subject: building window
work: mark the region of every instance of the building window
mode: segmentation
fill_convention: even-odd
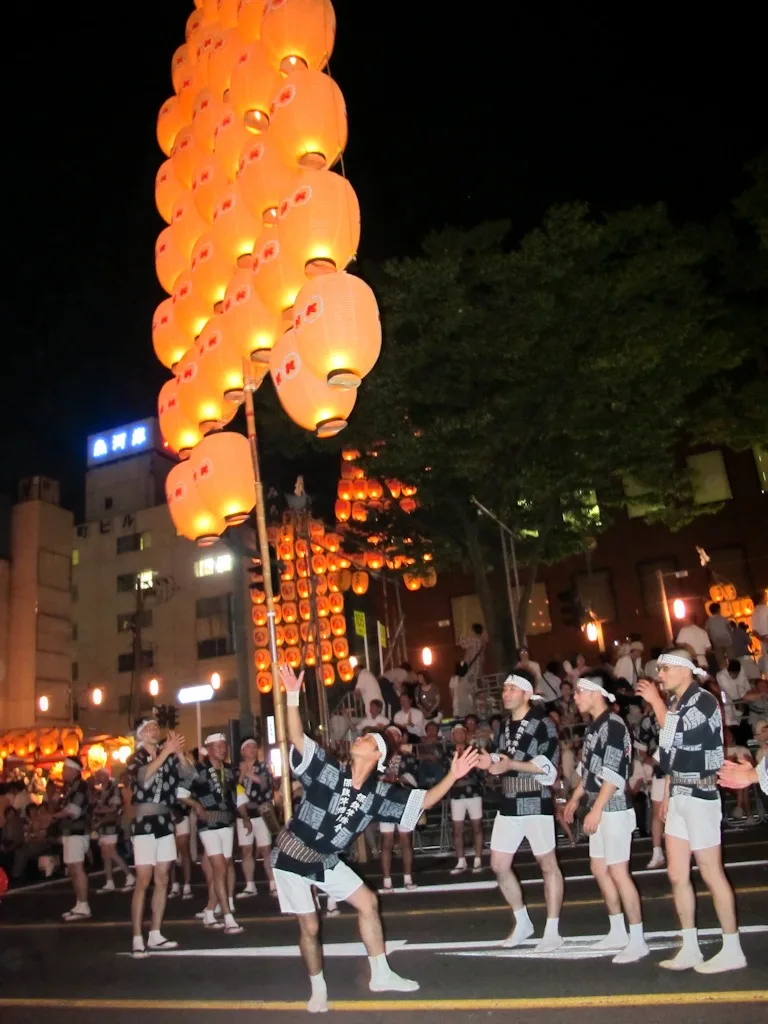
[[[768,493],[768,448],[760,445],[753,446],[753,452],[761,488],[763,493]]]
[[[721,502],[733,498],[722,452],[717,450],[707,452],[688,456],[686,460],[688,468],[691,474],[694,500],[695,504],[708,504]]]
[[[234,632],[233,599],[232,592],[227,594],[201,598],[196,601],[196,640],[199,660],[230,654],[235,651]]]
[[[744,549],[739,546],[733,546],[716,549],[707,549],[711,560],[709,566],[710,570],[725,582],[734,584],[740,597],[749,596],[752,592],[752,582]]]
[[[77,603],[79,598],[79,590],[77,584],[73,584],[70,589],[71,599],[72,603]]]
[[[214,637],[203,640],[199,640],[197,644],[197,656],[198,660],[205,660],[228,655],[233,653],[233,648],[229,637]]]
[[[637,567],[639,576],[645,611],[647,615],[656,618],[663,614],[661,595],[656,572],[660,569],[665,575],[664,583],[668,598],[673,599],[678,596],[678,588],[679,582],[672,574],[678,570],[678,564],[676,558],[662,558],[639,563]]]
[[[104,509],[108,511],[113,508],[113,497],[105,497],[104,502]]]
[[[128,573],[117,575],[117,592],[131,592],[138,588],[146,591],[153,589],[154,579],[154,572],[151,570],[146,570],[137,574],[133,573]]]
[[[552,626],[549,601],[545,582],[536,582],[529,601],[525,631],[529,635],[538,635],[552,632]],[[513,600],[517,611],[519,601],[518,593],[513,586]]]
[[[80,558],[78,549],[73,549],[71,559],[71,563],[73,567],[79,565]]]
[[[136,612],[135,613],[121,614],[117,616],[117,632],[128,632],[132,631],[137,620]],[[151,628],[153,624],[153,614],[152,609],[144,609],[140,616],[140,625],[142,629]]]
[[[586,609],[590,610],[599,621],[609,623],[617,621],[617,609],[612,584],[611,572],[607,570],[596,570],[591,572],[577,574],[574,578],[574,583],[580,600]]]
[[[660,503],[648,500],[644,497],[649,493],[647,488],[632,477],[625,477],[622,481],[624,492],[627,499],[626,506],[627,514],[630,519],[645,517],[654,512],[660,511],[663,507]]]
[[[231,553],[225,553],[217,556],[210,556],[199,559],[194,563],[194,572],[196,577],[201,578],[231,572],[233,567],[233,559]]]
[[[135,660],[133,651],[118,655],[118,660],[117,669],[119,673],[125,673],[134,671]],[[152,668],[154,665],[154,652],[151,648],[147,650],[142,650],[141,662],[142,662],[141,668]]]
[[[72,641],[78,641],[78,624],[73,622],[71,632],[71,637]]]
[[[72,682],[77,682],[79,678],[79,665],[76,661],[71,663],[71,674]]]
[[[144,532],[128,534],[118,537],[116,546],[118,554],[147,550],[151,545],[151,533],[147,531]]]

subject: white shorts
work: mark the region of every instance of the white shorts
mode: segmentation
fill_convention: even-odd
[[[534,855],[541,856],[552,851],[556,844],[554,821],[554,815],[542,815],[508,816],[497,813],[494,823],[491,839],[491,851],[515,855],[523,839],[527,839]]]
[[[482,820],[483,812],[483,803],[481,795],[472,797],[454,798],[450,800],[451,812],[451,817],[453,822],[464,822],[466,815],[473,821]]]
[[[660,803],[664,801],[666,788],[666,777],[658,778],[654,777],[651,784],[651,802]]]
[[[185,816],[180,821],[175,824],[175,836],[189,836],[191,833],[190,820],[189,816]]]
[[[216,829],[209,829],[198,832],[204,848],[208,856],[221,855],[228,859],[232,859],[234,840],[234,826],[229,826]]]
[[[631,845],[633,833],[636,827],[636,817],[634,809],[630,808],[622,811],[603,811],[597,831],[589,837],[589,849],[590,857],[605,860],[606,864],[610,865],[628,862],[630,858]]]
[[[389,822],[381,822],[379,825],[380,834],[392,834],[396,830],[401,834],[408,834],[413,832],[413,829],[404,829],[399,825]]]
[[[281,912],[285,914],[310,914],[317,910],[312,890],[313,886],[327,894],[329,898],[337,902],[346,900],[364,884],[361,878],[345,863],[340,861],[333,869],[324,871],[324,882],[304,877],[292,872],[274,868],[274,875]]]
[[[245,830],[244,821],[238,817],[236,824],[237,828],[238,842],[241,847],[246,847],[255,844],[259,848],[271,847],[271,835],[265,823],[261,817],[250,818],[252,830],[249,834]]]
[[[135,866],[153,866],[160,864],[172,862],[176,860],[177,853],[174,833],[159,838],[150,834],[134,835],[133,840],[134,862]]]
[[[62,843],[63,861],[65,865],[83,863],[90,846],[90,837],[81,835],[62,836]]]
[[[117,834],[107,834],[105,835],[100,835],[98,838],[98,842],[100,846],[111,846],[116,845],[119,838]]]
[[[713,800],[704,800],[696,797],[674,795],[670,797],[664,833],[687,841],[692,851],[707,849],[721,844],[721,823],[722,811],[720,798]]]

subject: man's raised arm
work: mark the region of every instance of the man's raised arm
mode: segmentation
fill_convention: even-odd
[[[304,743],[305,735],[299,708],[300,693],[304,677],[303,670],[297,678],[293,669],[286,664],[280,666],[279,672],[281,681],[286,692],[287,715],[286,719],[287,737],[290,744],[302,755],[304,750]]]

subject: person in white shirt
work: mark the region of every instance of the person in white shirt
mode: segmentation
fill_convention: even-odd
[[[614,677],[617,679],[623,679],[633,687],[642,671],[642,667],[639,656],[639,652],[628,643],[623,643],[618,646],[617,651],[617,658],[614,668]]]
[[[727,669],[720,670],[717,674],[716,679],[723,695],[724,715],[724,722],[727,727],[738,730],[742,717],[742,708],[735,706],[737,702],[743,702],[744,697],[750,689],[750,684],[739,661],[733,658],[729,663]]]
[[[383,712],[383,703],[379,700],[375,699],[371,701],[369,713],[366,717],[360,720],[357,727],[359,734],[362,734],[366,729],[383,730],[390,724],[390,721]]]
[[[688,647],[694,652],[698,666],[707,669],[707,652],[712,649],[709,634],[695,620],[691,619],[680,630],[676,639],[676,644]]]
[[[765,592],[755,594],[754,601],[755,608],[751,618],[751,627],[753,635],[760,640],[763,658],[768,658],[768,599]]]
[[[361,697],[364,703],[366,715],[370,715],[370,707],[371,701],[376,700],[380,701],[383,708],[383,699],[380,685],[374,674],[364,667],[358,666],[355,687],[355,693]]]
[[[453,717],[462,718],[474,711],[474,692],[466,663],[458,662],[455,667],[455,671],[449,682],[449,689],[451,696]]]
[[[540,664],[530,658],[529,650],[525,647],[521,647],[519,651],[519,659],[515,668],[525,670],[533,674],[537,682],[542,678],[542,674]]]
[[[538,680],[536,688],[536,693],[541,696],[546,703],[551,703],[559,699],[561,695],[561,688],[563,667],[558,661],[551,661],[547,665],[544,673],[540,680]]]
[[[394,718],[394,723],[403,731],[419,739],[423,738],[425,734],[425,718],[423,712],[417,708],[414,708],[411,698],[406,692],[400,695],[401,710],[397,712]]]

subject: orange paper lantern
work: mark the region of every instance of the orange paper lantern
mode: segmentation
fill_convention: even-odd
[[[328,62],[334,46],[336,23],[335,13],[330,0],[268,0],[261,26],[261,39],[268,57],[274,67],[285,73],[301,67],[313,70],[322,70]]]
[[[330,618],[330,622],[331,632],[334,637],[343,637],[346,633],[346,618],[341,614],[333,614]]]
[[[197,51],[197,41],[187,47],[190,55],[190,62],[182,77],[179,90],[177,95],[180,111],[185,124],[190,125],[193,117],[195,101],[200,91],[207,86],[207,66],[200,62],[192,63],[193,45],[195,54]]]
[[[217,0],[217,17],[222,28],[226,30],[235,28],[238,24],[238,8],[244,6],[248,0]]]
[[[155,199],[158,212],[169,225],[172,219],[173,209],[178,200],[185,194],[186,190],[179,180],[172,162],[169,158],[161,164],[155,179]]]
[[[267,229],[256,243],[253,255],[253,267],[254,281],[261,300],[272,311],[282,313],[292,307],[296,297],[306,280],[303,265],[287,252],[279,236],[279,232],[274,229]]]
[[[261,41],[254,41],[239,51],[232,69],[228,100],[232,105],[239,120],[253,131],[264,131],[270,126],[270,105],[273,97],[280,87],[280,76],[270,64]]]
[[[176,323],[191,342],[199,335],[206,323],[213,313],[212,306],[202,297],[194,286],[190,271],[186,270],[177,280],[173,291],[172,300]]]
[[[287,663],[291,668],[296,669],[300,667],[302,659],[300,649],[295,646],[290,646],[286,648],[285,655],[285,659]]]
[[[311,563],[312,572],[316,575],[323,575],[327,570],[327,562],[325,556],[321,554],[316,554],[312,556]]]
[[[190,420],[198,425],[203,433],[220,428],[233,418],[237,408],[237,404],[225,398],[214,377],[205,373],[204,364],[204,346],[202,350],[199,342],[195,342],[182,358],[176,369],[179,382],[179,396],[184,413]],[[206,324],[201,339],[208,328]],[[212,340],[216,339],[218,335],[214,333]]]
[[[367,521],[367,511],[364,505],[361,501],[355,501],[352,505],[352,519],[358,522],[363,522]]]
[[[210,155],[201,147],[193,135],[192,128],[188,125],[180,130],[175,139],[171,153],[171,160],[175,171],[179,180],[185,188],[192,188],[193,179],[197,166],[204,162]]]
[[[195,167],[191,184],[191,188],[196,207],[208,225],[213,223],[213,215],[220,196],[227,189],[229,183],[225,174],[218,161],[213,157],[208,156]]]
[[[267,694],[272,691],[273,681],[272,676],[270,672],[259,672],[257,675],[257,688],[260,694]]]
[[[262,230],[261,221],[254,218],[246,206],[237,182],[231,184],[220,196],[215,208],[212,234],[230,264],[235,264],[240,257],[251,253]]]
[[[364,502],[367,497],[367,493],[366,480],[363,478],[358,478],[352,482],[352,487],[353,497],[356,502]]]
[[[311,620],[312,616],[311,602],[303,599],[298,602],[298,609],[299,615],[302,621],[307,622]]]
[[[174,376],[164,384],[159,394],[158,405],[158,416],[161,433],[168,448],[182,458],[186,458],[194,446],[202,439],[202,435],[196,423],[190,421],[183,411],[178,393],[178,379]]]
[[[162,287],[168,294],[172,294],[176,282],[186,268],[187,262],[182,251],[174,239],[171,227],[167,227],[159,234],[155,247],[155,266],[158,279]]]
[[[354,669],[348,659],[345,659],[338,662],[337,669],[340,677],[343,682],[348,683],[354,679]]]
[[[264,672],[271,666],[271,656],[268,649],[260,649],[255,652],[255,664],[257,671]]]
[[[365,557],[367,567],[375,571],[382,569],[384,565],[384,558],[381,553],[373,551],[374,552],[368,552]]]
[[[193,135],[197,144],[208,154],[212,154],[214,150],[215,129],[225,112],[225,105],[221,99],[216,97],[210,89],[206,87],[199,92],[195,101],[191,125]]]
[[[278,341],[270,354],[270,371],[272,380],[284,409],[297,424],[308,430],[314,430],[320,438],[333,436],[345,427],[349,416],[355,404],[356,392],[330,388],[325,382],[315,377],[307,370],[294,346],[293,331],[288,331]]]
[[[301,264],[307,276],[328,275],[338,277],[333,271],[343,271],[356,254],[360,239],[360,210],[356,194],[347,179],[331,171],[303,172],[300,183],[292,193],[283,198],[278,208],[279,236],[291,259]],[[366,286],[360,281],[362,288],[351,285],[323,289],[319,282],[315,288],[305,286],[302,305],[294,311],[296,328],[303,324],[306,317],[312,323],[318,320],[325,306],[336,307],[340,312],[352,302],[361,304],[358,326],[369,332],[367,312],[372,298],[374,307],[373,328],[378,322],[378,311],[372,295],[366,296]],[[325,294],[329,297],[324,300],[319,297]]]
[[[327,663],[331,661],[333,657],[333,650],[332,643],[328,640],[322,640],[319,645],[320,656],[323,663]]]
[[[317,596],[315,601],[317,614],[319,618],[325,618],[329,616],[330,612],[330,607],[328,598],[319,596]]]
[[[318,277],[306,284],[298,295],[293,308],[294,326],[299,349],[311,371],[335,387],[357,387],[365,375],[373,368],[381,350],[381,327],[377,302],[372,291],[362,280],[345,273],[332,273]],[[383,494],[383,487],[376,481],[369,481],[355,497],[379,500]]]
[[[330,638],[331,634],[329,619],[326,617],[318,618],[318,629],[320,640],[326,640]]]
[[[331,593],[328,598],[328,602],[330,613],[333,615],[341,615],[344,609],[344,598],[342,593]]]
[[[167,298],[160,303],[155,312],[152,323],[152,336],[155,353],[160,362],[169,369],[173,368],[181,359],[188,346],[188,339],[176,322],[172,298]]]
[[[262,626],[254,629],[253,632],[253,642],[256,647],[265,648],[268,646],[269,640],[269,634],[267,629]]]
[[[274,95],[270,109],[270,141],[273,137],[286,165],[316,170],[332,167],[344,150],[347,140],[347,115],[343,96],[338,86],[329,76],[317,71],[302,71],[289,73]]]
[[[402,484],[402,495],[405,497],[410,497],[414,496],[417,492],[417,487],[412,485],[408,485]]]
[[[350,515],[351,513],[351,502],[350,500],[353,496],[354,487],[353,486],[354,481],[342,479],[337,486],[337,492],[339,499],[346,502],[350,507]]]
[[[235,180],[239,167],[242,150],[253,138],[253,134],[249,131],[238,117],[230,103],[223,103],[222,115],[215,128],[214,135],[214,154],[219,164],[230,182]]]
[[[324,686],[329,687],[333,686],[335,682],[335,672],[333,666],[329,664],[325,664],[322,666],[323,680]]]
[[[359,571],[352,574],[352,588],[354,593],[361,596],[367,592],[369,584],[369,577],[367,572]]]
[[[209,230],[200,238],[193,251],[191,263],[191,277],[194,288],[204,300],[214,306],[223,300],[228,282],[235,268],[235,263],[216,236]]]
[[[186,123],[186,119],[183,115],[179,101],[178,96],[174,96],[165,101],[159,112],[157,122],[157,137],[160,148],[166,156],[170,156],[177,136]]]
[[[316,665],[317,659],[315,644],[309,643],[306,648],[304,661],[307,666],[312,667]]]
[[[422,582],[420,577],[413,574],[406,573],[403,577],[404,584],[409,591],[417,591],[421,588]]]
[[[280,203],[286,196],[292,193],[298,181],[298,172],[285,165],[275,144],[268,138],[258,137],[246,142],[241,152],[238,167],[238,179],[242,187],[245,200],[254,216],[261,219],[265,225],[274,225],[277,221],[277,210]]]
[[[281,582],[280,593],[281,599],[285,602],[292,602],[296,600],[297,589],[295,583],[290,581]]]
[[[366,490],[368,499],[375,501],[377,501],[381,499],[383,495],[383,487],[377,480],[368,480],[366,483]]]
[[[347,499],[340,499],[335,502],[335,515],[338,522],[346,522],[349,520],[351,513],[351,502]]]
[[[298,616],[297,608],[295,602],[285,602],[282,607],[283,615],[283,621],[286,623],[295,623]]]
[[[300,632],[299,627],[295,624],[289,624],[284,626],[284,635],[286,646],[294,646],[298,645],[300,638]]]
[[[239,0],[238,7],[237,27],[243,38],[252,41],[260,38],[262,21],[267,0]]]
[[[259,627],[263,627],[267,624],[268,618],[267,611],[265,603],[254,604],[252,611],[252,619],[255,625]],[[251,597],[253,598],[254,593],[252,590]]]
[[[190,457],[199,494],[208,507],[229,525],[238,525],[246,521],[256,502],[256,497],[250,448],[247,438],[237,432],[220,432],[205,437],[196,447]]]
[[[216,98],[222,100],[230,85],[232,70],[235,64],[238,53],[246,44],[239,32],[232,26],[225,26],[220,23],[220,29],[215,33],[212,45],[208,54],[208,63],[207,74],[208,86]]]
[[[403,512],[409,514],[414,511],[417,507],[417,503],[414,499],[409,497],[405,497],[400,499],[399,505]]]
[[[194,247],[207,229],[208,225],[198,210],[191,191],[186,191],[177,201],[172,212],[170,231],[177,248],[184,258],[184,270],[191,259]]]
[[[299,598],[307,600],[311,595],[312,590],[310,582],[306,579],[299,579],[297,582],[297,593]]]
[[[189,61],[188,48],[186,42],[176,49],[172,58],[171,65],[171,74],[174,90],[178,94],[184,76],[189,66]]]
[[[224,531],[227,525],[222,518],[210,510],[203,500],[195,483],[193,468],[189,460],[174,465],[166,477],[165,486],[166,496],[171,517],[178,533],[201,546],[207,546],[215,542]]]
[[[332,641],[333,653],[334,657],[338,659],[347,659],[349,652],[349,648],[347,640],[343,637],[337,637]]]

